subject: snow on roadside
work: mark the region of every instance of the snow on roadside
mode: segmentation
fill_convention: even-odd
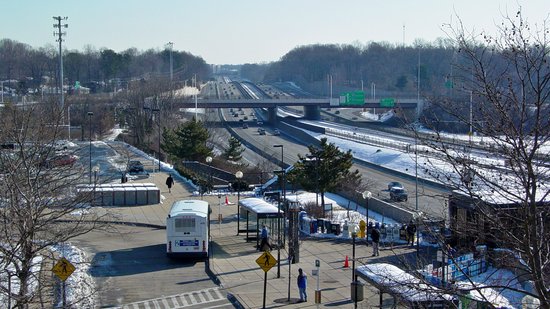
[[[96,304],[95,292],[97,291],[94,281],[89,271],[90,267],[90,263],[85,252],[82,250],[70,244],[60,244],[52,247],[52,251],[58,252],[60,256],[64,257],[75,266],[75,270],[67,279],[65,283],[66,289],[66,300],[70,308],[94,308]],[[61,294],[57,296],[58,301],[56,305],[58,307],[62,307],[62,299]]]

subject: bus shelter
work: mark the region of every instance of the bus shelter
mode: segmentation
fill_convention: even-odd
[[[281,235],[284,217],[284,212],[273,205],[260,198],[248,198],[239,200],[240,213],[246,220],[246,241],[256,240],[256,247],[259,248],[260,234],[262,225],[266,225],[270,231],[270,237],[272,238],[278,235],[277,240],[279,240]]]
[[[380,305],[382,305],[383,294],[386,293],[392,296],[394,301],[393,308],[396,308],[399,303],[410,308],[448,308],[450,303],[458,304],[458,300],[455,296],[447,294],[438,287],[428,284],[423,280],[416,277],[393,265],[385,263],[375,263],[358,267],[355,274],[379,290],[380,300]]]

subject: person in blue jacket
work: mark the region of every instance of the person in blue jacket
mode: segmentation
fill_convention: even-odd
[[[299,290],[300,299],[299,302],[307,302],[307,294],[306,290],[307,286],[307,276],[304,274],[302,269],[301,268],[298,270],[299,274],[297,278],[297,283]]]

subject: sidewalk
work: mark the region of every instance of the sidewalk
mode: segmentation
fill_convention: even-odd
[[[286,250],[280,250],[281,264],[270,269],[267,273],[267,282],[265,308],[306,308],[315,307],[315,292],[317,284],[317,277],[311,275],[315,265],[315,260],[320,260],[319,287],[321,291],[321,303],[318,307],[329,308],[353,308],[351,297],[352,267],[352,241],[325,239],[304,239],[300,240],[300,262],[290,265],[291,270],[290,277]],[[211,223],[212,255],[210,259],[210,269],[219,280],[222,287],[244,308],[263,308],[264,280],[265,273],[255,261],[263,254],[255,250],[255,242],[246,242],[244,234],[236,236],[237,195],[229,195],[230,206],[225,204],[225,195],[219,197],[208,195],[202,198],[209,202],[212,210]],[[165,183],[168,173],[164,172],[150,174],[150,178],[137,180],[135,182],[153,182],[161,189],[161,204],[141,206],[110,208],[122,216],[123,221],[140,223],[164,227],[167,213],[173,202],[180,199],[200,199],[200,196],[193,196],[190,187],[177,179],[170,194]],[[387,261],[397,262],[396,254],[411,255],[414,249],[401,247],[386,250],[382,249],[379,257],[371,258],[372,247],[366,247],[363,241],[358,240],[356,247],[356,267],[365,263]],[[296,280],[298,268],[302,268],[308,277],[308,300],[304,303],[297,303],[299,298]],[[366,308],[379,307],[379,296],[377,290],[365,284],[364,291],[364,300],[358,303],[358,308]],[[346,257],[348,255],[349,267],[343,268]],[[275,249],[271,253],[277,260],[278,253]],[[218,214],[222,214],[222,222],[218,221]],[[290,300],[288,297],[290,279]],[[385,295],[385,300],[389,300],[389,296]],[[280,278],[276,278],[279,270]]]

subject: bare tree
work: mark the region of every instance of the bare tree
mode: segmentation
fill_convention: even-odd
[[[61,113],[51,101],[49,106],[34,106],[23,109],[8,105],[1,112],[3,123],[0,137],[3,147],[0,158],[1,175],[0,180],[0,232],[1,236],[0,249],[0,275],[3,279],[16,277],[19,284],[16,289],[5,284],[6,280],[0,285],[0,293],[11,302],[11,308],[27,308],[31,306],[51,307],[52,296],[42,297],[42,294],[51,291],[53,279],[50,270],[47,266],[41,270],[41,265],[45,265],[55,259],[51,246],[62,244],[73,238],[103,226],[102,222],[108,219],[90,209],[82,209],[86,205],[90,205],[92,194],[77,194],[77,184],[87,169],[70,160],[59,157],[55,152],[55,142],[63,129],[61,125]]]
[[[482,286],[471,281],[470,289],[481,291],[486,287],[520,292],[539,299],[541,308],[550,308],[550,229],[549,168],[550,108],[549,104],[550,86],[550,48],[548,36],[550,30],[546,24],[541,28],[526,21],[520,11],[513,17],[505,16],[496,36],[484,32],[478,35],[466,31],[462,24],[450,27],[450,35],[455,41],[457,50],[456,75],[452,77],[455,86],[454,97],[437,98],[437,111],[443,111],[457,122],[458,126],[470,134],[469,140],[461,141],[451,140],[439,132],[427,135],[416,132],[423,145],[417,151],[431,153],[431,175],[454,189],[450,202],[451,227],[456,245],[462,248],[486,243],[490,252],[492,248],[506,249],[509,254],[507,258],[495,253],[492,261],[499,267],[508,268],[517,276],[513,279],[531,284],[513,285],[508,281],[498,281]],[[424,124],[436,129],[441,115],[432,115]]]

